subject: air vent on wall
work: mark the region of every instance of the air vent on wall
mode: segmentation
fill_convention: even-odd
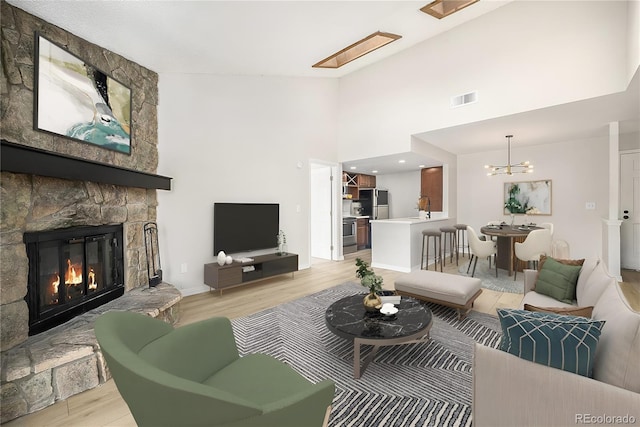
[[[477,102],[478,96],[477,91],[473,91],[468,93],[452,97],[451,100],[451,108],[455,108],[461,106],[466,105]]]

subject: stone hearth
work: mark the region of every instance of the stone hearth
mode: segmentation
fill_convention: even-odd
[[[154,288],[138,288],[117,299],[79,316],[64,324],[40,334],[31,337],[25,342],[3,353],[1,374],[2,384],[0,395],[2,402],[1,423],[38,410],[78,393],[95,387],[105,382],[111,377],[100,350],[94,333],[93,326],[96,318],[103,313],[114,310],[139,312],[162,319],[172,324],[177,323],[179,316],[179,302],[182,298],[180,292],[171,285],[163,283]]]

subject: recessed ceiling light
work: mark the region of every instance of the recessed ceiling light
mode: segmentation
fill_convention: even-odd
[[[376,173],[378,173],[378,170],[372,170],[371,172],[375,174]]]
[[[350,168],[351,170],[355,170],[358,168],[355,166],[351,166]]]
[[[407,160],[402,159],[397,162],[401,163],[405,163],[406,161]]]
[[[421,168],[424,168],[425,166],[426,165],[422,164],[417,167]]]
[[[351,45],[315,64],[311,67],[318,68],[338,68],[354,60],[394,41],[402,37],[403,36],[378,31]]]
[[[421,11],[430,15],[436,18],[441,19],[454,13],[466,7],[475,3],[480,0],[436,0],[421,8]]]

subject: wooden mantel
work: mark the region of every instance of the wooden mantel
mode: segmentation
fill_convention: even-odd
[[[171,190],[171,178],[133,170],[48,151],[10,142],[2,139],[1,143],[0,164],[0,171],[38,175],[71,180],[86,181],[137,188]]]

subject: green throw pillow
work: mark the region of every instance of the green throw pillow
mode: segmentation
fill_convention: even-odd
[[[552,258],[547,258],[539,272],[535,287],[535,292],[549,296],[559,301],[571,304],[575,298],[577,280],[582,266],[568,265],[559,262]]]
[[[604,322],[575,316],[565,316],[551,313],[531,312],[523,310],[497,309],[503,334],[500,345],[500,349],[524,359],[537,363],[585,376],[592,377],[592,372],[596,348]]]

